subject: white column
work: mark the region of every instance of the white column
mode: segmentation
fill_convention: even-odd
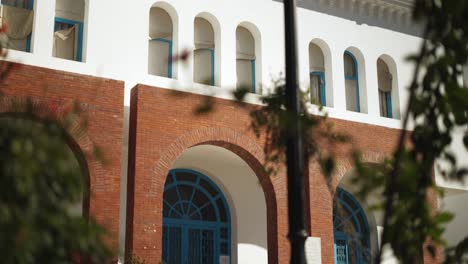
[[[178,79],[183,83],[193,83],[193,60],[194,38],[194,21],[195,17],[183,9],[179,10],[179,16],[178,31],[178,44],[177,50],[179,57],[184,54],[188,53],[188,57],[185,61],[179,60],[176,65],[178,69]]]
[[[374,117],[379,117],[380,115],[379,97],[378,90],[378,86],[377,63],[377,56],[373,54],[364,54],[366,63],[366,73],[367,101],[367,105],[368,115]]]
[[[236,61],[236,25],[231,23],[220,20],[222,30],[220,38],[220,43],[216,45],[221,45],[220,48],[220,72],[215,73],[216,78],[220,78],[220,86],[227,89],[235,89],[237,84]]]
[[[32,51],[34,54],[46,57],[52,57],[53,41],[54,28],[55,6],[55,0],[41,0],[34,2],[34,21],[32,41]]]
[[[333,67],[333,73],[332,77],[333,83],[333,108],[338,112],[346,112],[346,98],[345,87],[344,72],[344,68],[343,55],[344,49],[337,47],[330,47],[331,53],[331,59]]]

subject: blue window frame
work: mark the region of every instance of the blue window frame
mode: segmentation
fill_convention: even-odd
[[[326,106],[326,92],[325,77],[325,73],[323,72],[310,72],[311,87],[311,98],[312,100],[317,99],[321,105]],[[316,87],[318,88],[317,92],[312,90],[315,86]],[[318,85],[314,86],[312,82],[318,82]],[[314,98],[316,93],[317,97],[318,98]]]
[[[34,0],[21,0],[23,1],[17,0],[2,0],[1,3],[1,5],[6,5],[15,7],[20,8],[28,9],[29,10],[33,10],[34,8]],[[31,50],[31,45],[32,35],[32,31],[27,37],[26,48],[25,52],[30,52]]]
[[[239,72],[239,68],[241,68],[246,65],[244,64],[243,64],[239,66],[239,63],[246,62],[246,64],[250,65],[250,68],[248,69],[250,73],[250,80],[242,80],[246,82],[246,83],[239,82],[239,78],[246,78],[244,77],[240,77],[238,72],[237,73],[238,82],[237,83],[237,88],[243,88],[248,89],[248,91],[252,93],[256,93],[256,75],[255,77],[256,60],[254,59],[250,60],[246,59],[237,59],[237,63],[236,67]],[[247,82],[250,81],[250,83]]]
[[[333,213],[334,235],[335,264],[342,264],[355,263],[359,264],[370,263],[371,259],[370,252],[370,240],[369,225],[364,211],[360,204],[352,195],[341,188],[337,188],[334,201]]]
[[[165,263],[172,264],[192,263],[215,264],[219,263],[220,257],[228,257],[230,260],[231,252],[231,234],[230,213],[228,205],[224,196],[220,189],[206,176],[196,171],[187,169],[175,169],[170,171],[167,177],[164,190],[163,207],[163,251],[162,256]]]
[[[256,64],[255,60],[251,60],[251,75],[252,89],[252,93],[256,93],[256,84],[255,69],[256,67],[255,62]]]
[[[201,51],[208,51],[210,54],[210,64],[211,62],[210,69],[210,74],[209,79],[197,80],[204,84],[215,86],[215,52],[214,48],[199,48],[194,50],[194,52]],[[206,67],[206,65],[194,65],[194,67]]]
[[[393,118],[392,107],[392,101],[391,92],[384,92],[379,90],[379,91],[380,111],[382,116],[390,118]]]
[[[62,18],[58,17],[55,17],[54,32],[58,31],[59,30],[70,28],[74,26],[76,26],[77,34],[76,58],[74,59],[77,61],[82,61],[82,57],[83,37],[83,22],[76,21]]]
[[[351,52],[347,51],[346,50],[344,54],[345,56],[349,56],[349,58],[351,58],[354,68],[354,70],[352,74],[347,74],[345,69],[345,80],[349,80],[354,81],[356,82],[355,89],[357,104],[357,112],[360,112],[360,97],[359,92],[360,94],[359,87],[358,67],[358,65],[357,61],[355,57]]]
[[[173,44],[172,40],[167,39],[163,38],[156,38],[151,40],[167,44],[168,46],[168,55],[167,62],[168,60],[167,72],[167,76],[168,78],[172,78],[172,67],[173,61],[172,57],[173,51]]]

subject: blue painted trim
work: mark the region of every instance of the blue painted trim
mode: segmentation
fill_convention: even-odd
[[[252,77],[251,75],[252,83],[252,93],[256,93],[256,80],[255,71],[256,67],[255,63],[256,63],[255,59],[253,60],[251,60],[251,73]]]
[[[176,228],[180,230],[181,234],[181,261],[187,260],[189,251],[188,246],[189,230],[197,229],[201,231],[205,230],[209,230],[213,232],[214,254],[214,260],[216,264],[219,259],[219,254],[221,254],[221,244],[227,243],[227,255],[231,258],[231,217],[228,204],[222,192],[217,185],[206,176],[196,171],[188,169],[174,169],[169,172],[168,177],[170,177],[172,181],[171,183],[165,184],[164,190],[166,191],[175,187],[176,189],[179,200],[172,205],[164,200],[164,206],[168,206],[182,217],[176,218],[163,217],[163,228]],[[202,192],[209,199],[208,205],[213,205],[218,221],[204,221],[187,219],[183,216],[172,206],[181,203],[191,203],[194,196],[195,190]],[[190,201],[182,200],[178,188],[181,185],[194,187],[190,196]],[[183,172],[192,174],[196,177],[195,181],[179,181],[176,176],[178,172]],[[226,218],[226,222],[221,222],[220,212],[216,202],[217,200],[221,200],[225,209]],[[215,197],[212,195],[200,185],[201,179],[206,182],[217,192]],[[167,238],[163,232],[163,245],[170,245],[168,236]],[[227,238],[221,238],[221,229],[227,229]],[[162,252],[170,256],[171,248],[166,247],[166,252]],[[203,208],[206,204],[197,209],[192,215],[196,213]],[[188,214],[192,212],[189,209],[189,212],[182,212]]]
[[[356,82],[356,89],[357,107],[357,112],[360,112],[360,103],[359,78],[359,72],[358,65],[357,61],[355,57],[351,52],[347,51],[344,52],[344,53],[352,58],[355,68],[355,75],[353,76],[346,76],[345,74],[345,79],[348,80],[355,80]]]
[[[385,93],[387,108],[387,117],[392,118],[393,118],[392,107],[392,105],[391,92],[387,92]]]
[[[325,78],[325,74],[324,72],[320,72],[316,71],[318,72],[310,72],[310,75],[319,76],[320,80],[320,85],[319,89],[320,89],[319,93],[319,97],[320,103],[321,104],[324,106],[326,106],[326,89]]]
[[[78,46],[77,49],[76,61],[82,62],[82,57],[83,37],[83,22],[66,19],[65,18],[55,17],[55,22],[63,23],[71,25],[77,25],[78,27],[78,38],[77,42]],[[54,32],[56,31],[56,27],[54,23]]]
[[[213,48],[210,49],[211,53],[211,70],[212,74],[211,79],[211,85],[215,86],[215,52]]]
[[[173,60],[172,56],[173,50],[173,44],[172,40],[168,40],[163,38],[157,38],[151,40],[156,41],[164,42],[168,44],[168,68],[167,70],[168,74],[168,78],[172,78],[172,68]]]

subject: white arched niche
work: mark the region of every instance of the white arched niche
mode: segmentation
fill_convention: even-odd
[[[85,0],[56,0],[54,24],[53,47],[53,51],[52,53],[54,57],[70,60],[79,61],[84,61],[84,47],[85,43],[84,39],[85,23]]]
[[[364,57],[360,50],[354,47],[350,47],[345,51],[343,55],[344,67],[345,90],[346,100],[346,109],[349,111],[364,113],[368,113],[367,100],[366,72]]]
[[[331,60],[331,54],[328,46],[323,40],[319,39],[313,39],[309,44],[309,63],[310,95],[312,103],[319,103],[325,106],[333,107],[333,94]]]
[[[193,82],[215,86],[213,85],[219,86],[221,77],[220,66],[220,27],[218,22],[214,16],[208,13],[204,12],[196,16],[194,22],[194,41],[193,64]]]
[[[241,22],[236,29],[236,63],[237,83],[237,87],[241,87],[248,88],[253,93],[262,94],[261,85],[262,80],[261,37],[260,32],[256,26],[249,22]]]
[[[172,57],[174,53],[174,47],[173,39],[174,27],[172,19],[168,12],[164,9],[158,6],[155,6],[150,9],[149,18],[148,62],[148,74],[171,78],[173,78],[173,63]]]
[[[253,36],[248,29],[239,25],[236,30],[236,68],[237,84],[237,88],[246,88],[249,92],[256,93],[255,80],[255,66],[256,62],[255,49],[255,41]]]
[[[209,177],[220,188],[227,200],[229,206],[231,217],[231,263],[254,264],[268,263],[267,244],[267,216],[265,196],[261,185],[257,177],[254,172],[244,160],[232,152],[220,147],[209,145],[200,145],[188,149],[175,161],[171,169],[183,168],[195,170]]]
[[[386,55],[381,55],[377,60],[378,87],[379,97],[379,101],[380,115],[384,117],[400,119],[399,97],[398,84],[397,71],[396,64],[390,56]]]

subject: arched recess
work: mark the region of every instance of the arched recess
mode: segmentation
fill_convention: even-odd
[[[221,40],[220,36],[221,32],[219,23],[215,17],[208,13],[204,12],[196,15],[194,22],[194,41],[193,64],[193,82],[216,86],[220,86],[221,72],[220,64]]]
[[[59,133],[63,135],[63,140],[64,148],[62,153],[68,153],[74,156],[75,160],[67,164],[73,167],[68,170],[79,170],[83,181],[83,193],[80,201],[69,208],[70,213],[74,215],[79,215],[88,218],[90,209],[90,194],[91,186],[90,175],[88,166],[84,152],[78,143],[66,129],[62,127],[60,122],[42,118],[31,114],[32,113],[14,112],[0,112],[0,119],[7,123],[17,120],[23,122],[23,126],[40,130],[42,126],[42,124],[56,122],[62,131]]]
[[[350,47],[343,53],[344,67],[345,90],[346,100],[346,110],[351,111],[363,113],[367,113],[368,110],[367,105],[367,97],[366,76],[365,63],[364,58],[362,54],[358,49],[354,47]]]
[[[77,61],[83,61],[84,41],[85,15],[86,6],[84,0],[56,0],[54,24],[53,47],[53,56],[59,58]]]
[[[310,96],[313,103],[319,103],[325,106],[333,106],[333,90],[332,81],[331,54],[330,50],[328,46],[323,40],[319,39],[313,39],[309,44],[309,64],[310,86]]]
[[[384,117],[400,119],[399,99],[398,82],[397,69],[396,64],[392,58],[388,55],[385,54],[380,56],[377,60],[378,87],[379,99],[380,115]]]
[[[8,28],[5,32],[9,39],[8,48],[20,51],[31,52],[32,39],[33,35],[34,12],[35,0],[1,0],[2,10],[2,17],[3,23],[8,24]],[[10,22],[8,21],[10,17],[18,17],[21,19],[14,19]]]
[[[167,173],[178,158],[188,149],[198,146],[216,146],[225,149],[241,158],[255,174],[263,191],[266,204],[267,232],[268,263],[278,263],[278,243],[283,247],[287,247],[287,241],[285,237],[278,237],[279,230],[284,231],[278,224],[278,218],[277,197],[272,180],[266,173],[261,162],[264,158],[263,150],[256,141],[230,129],[214,128],[205,128],[188,132],[180,137],[167,148],[152,171],[154,172],[149,190],[149,195],[154,196],[155,202],[161,203],[160,207],[162,212],[162,196],[166,179]],[[162,214],[157,213],[161,218],[155,220],[162,224]],[[130,228],[127,235],[131,241],[132,232]],[[236,213],[236,208],[231,206],[234,216]],[[127,251],[131,251],[131,245],[127,245]],[[220,183],[220,189],[225,190],[222,183]],[[228,202],[230,201],[229,194],[227,191]],[[200,170],[200,168],[191,168],[196,169]]]
[[[237,86],[239,88],[244,88],[253,93],[261,94],[257,80],[261,80],[261,76],[260,64],[261,60],[259,55],[261,51],[259,41],[261,41],[260,37],[260,33],[256,27],[251,22],[242,22],[236,29],[236,64]]]
[[[177,79],[177,67],[174,67],[173,56],[177,54],[178,28],[178,15],[174,8],[166,2],[158,2],[151,7],[149,12],[148,49],[148,74]]]
[[[353,216],[349,215],[350,219],[354,217],[354,221],[360,222],[361,227],[367,225],[367,233],[362,232],[362,234],[367,236],[368,242],[359,242],[362,243],[367,243],[367,249],[366,253],[362,248],[363,258],[361,262],[349,259],[348,263],[373,263],[370,261],[365,261],[374,259],[379,250],[379,235],[381,230],[382,220],[382,212],[373,210],[369,207],[382,201],[381,190],[376,190],[370,193],[366,198],[366,200],[359,199],[355,194],[358,192],[359,188],[356,184],[352,183],[352,178],[355,177],[356,171],[349,162],[348,162],[338,164],[338,174],[335,181],[336,185],[334,195],[334,206],[333,210],[335,211],[338,199],[347,198],[346,203],[349,205],[342,205],[343,211],[345,214],[350,212],[349,204],[354,204],[354,209],[351,209]],[[379,163],[384,161],[385,155],[378,153],[372,153],[364,153],[363,159],[365,162],[365,166],[372,167],[380,166]],[[354,226],[347,229],[348,233],[353,231],[358,223],[357,222]],[[353,238],[353,234],[349,233],[349,238]],[[337,253],[335,247],[335,258]],[[354,239],[358,238],[354,235]],[[340,238],[338,234],[338,240]],[[337,237],[334,237],[335,241]]]
[[[255,78],[254,79],[255,89],[254,93],[258,94],[262,94],[262,89],[261,85],[262,79],[262,43],[261,34],[259,30],[254,24],[250,22],[244,21],[239,24],[238,27],[239,28],[241,27],[247,30],[251,35],[253,39],[254,45],[254,50],[255,64],[254,71],[253,73]],[[236,40],[237,42],[237,37]]]

